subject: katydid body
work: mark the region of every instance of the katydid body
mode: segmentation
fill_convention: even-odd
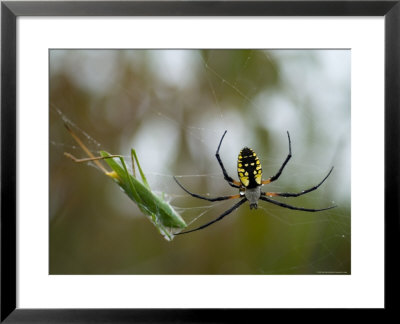
[[[92,161],[98,166],[103,173],[114,180],[123,190],[134,203],[138,206],[142,213],[149,217],[152,222],[165,237],[170,241],[174,235],[170,232],[169,228],[185,228],[187,225],[180,215],[176,212],[168,202],[164,200],[152,191],[142,170],[137,156],[135,150],[131,148],[132,174],[129,173],[124,158],[119,155],[111,155],[104,151],[100,151],[100,156],[96,157],[90,151],[75,134],[68,125],[64,125],[79,145],[89,156],[88,158],[77,159],[71,153],[63,153],[77,163],[82,163]],[[137,179],[135,173],[135,160],[142,180],[142,182]],[[104,160],[112,170],[108,171],[99,161]],[[119,160],[119,163],[115,160]]]

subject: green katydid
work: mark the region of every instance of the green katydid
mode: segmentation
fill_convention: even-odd
[[[175,211],[169,203],[157,195],[152,191],[142,170],[137,156],[135,150],[131,148],[132,170],[132,174],[129,173],[123,156],[117,155],[112,155],[104,151],[100,151],[100,156],[96,158],[67,124],[65,124],[66,128],[78,144],[85,152],[89,156],[88,158],[78,159],[69,153],[63,153],[75,162],[79,163],[93,161],[100,169],[106,175],[114,180],[123,190],[128,196],[150,220],[167,240],[173,240],[173,235],[168,228],[185,228],[187,225],[180,215]],[[142,183],[137,179],[135,173],[135,160],[141,177]],[[108,171],[98,160],[104,160],[113,171]],[[119,160],[120,163],[116,162],[115,159]]]

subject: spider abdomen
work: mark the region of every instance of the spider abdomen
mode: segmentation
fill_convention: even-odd
[[[240,152],[238,156],[238,163],[237,167],[238,171],[238,176],[240,180],[244,187],[251,189],[261,185],[262,179],[262,168],[259,160],[256,154],[252,149],[245,147]]]

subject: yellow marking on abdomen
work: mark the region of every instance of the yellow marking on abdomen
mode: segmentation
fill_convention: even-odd
[[[246,187],[249,185],[249,181],[248,177],[241,177],[240,179],[243,185]]]

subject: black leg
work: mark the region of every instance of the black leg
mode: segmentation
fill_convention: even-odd
[[[288,131],[287,131],[289,146],[289,153],[279,170],[276,174],[268,179],[269,180],[262,181],[262,184],[267,184],[274,181],[278,179],[282,172],[284,168],[290,159],[292,155],[291,152],[291,141],[290,136]]]
[[[175,176],[174,179],[179,186],[186,192],[192,196],[196,198],[197,198],[213,202],[215,201],[219,201],[231,199],[240,198],[240,194],[234,195],[217,197],[213,198],[210,198],[198,195],[189,191],[179,183]]]
[[[309,212],[316,212],[320,211],[327,210],[337,207],[338,206],[331,206],[326,208],[318,209],[311,209],[299,207],[296,207],[289,205],[273,200],[270,199],[264,196],[261,196],[260,199],[271,203],[282,207],[294,210],[306,211]]]
[[[219,144],[218,148],[216,152],[216,157],[222,170],[224,177],[224,178],[228,183],[231,186],[236,188],[240,188],[241,185],[240,182],[236,181],[231,177],[228,175],[226,170],[225,169],[219,154],[219,152],[222,142],[227,131],[225,130],[224,134],[223,134]]]
[[[192,232],[203,229],[206,227],[207,227],[220,220],[232,212],[245,202],[248,199],[244,198],[222,214],[216,219],[197,228],[184,232],[176,233],[173,235],[177,235],[184,234]]]
[[[324,179],[317,185],[311,188],[304,190],[299,193],[284,193],[270,192],[262,193],[263,195],[270,196],[290,197],[297,197],[305,194],[315,190],[324,183],[324,181],[328,178],[331,173],[333,169],[333,166],[331,169]]]

